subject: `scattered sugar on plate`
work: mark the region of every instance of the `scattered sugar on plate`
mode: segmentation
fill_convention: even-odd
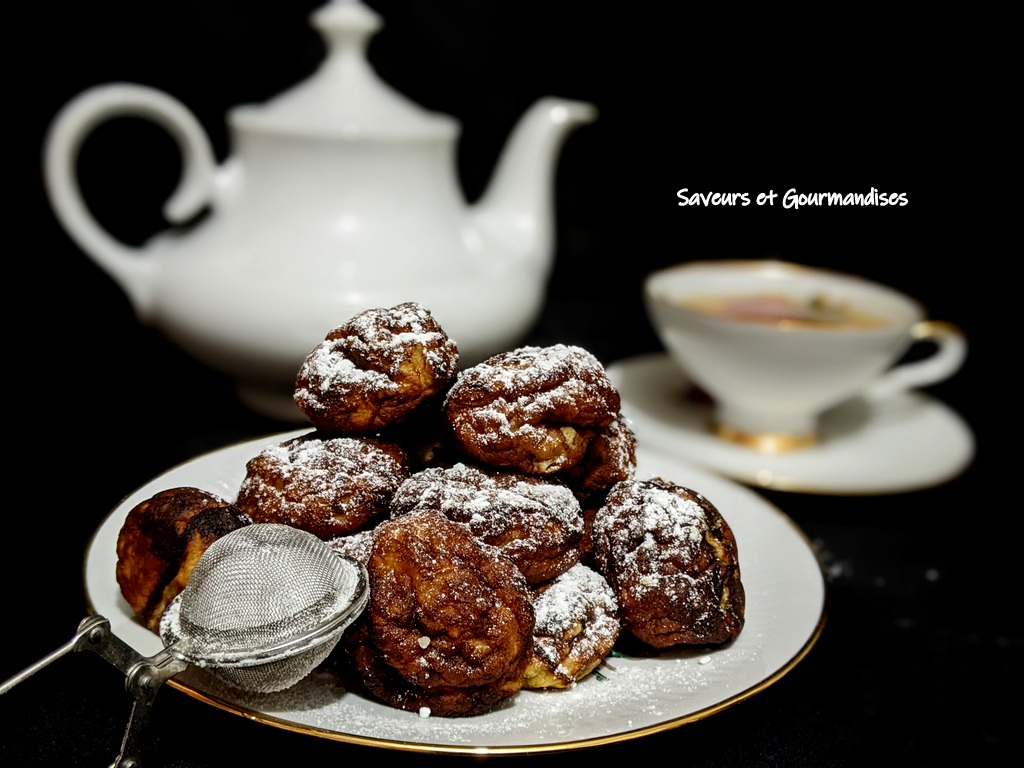
[[[524,690],[503,705],[483,715],[461,718],[434,717],[427,708],[408,713],[344,688],[338,677],[323,665],[290,689],[273,694],[250,694],[237,691],[202,670],[190,669],[178,676],[179,681],[228,706],[255,714],[257,719],[279,721],[321,731],[386,742],[403,742],[465,748],[480,748],[578,742],[638,728],[652,727],[719,704],[730,675],[737,669],[762,663],[756,646],[743,650],[736,645],[726,649],[670,652],[650,658],[614,657],[576,685],[559,690]]]

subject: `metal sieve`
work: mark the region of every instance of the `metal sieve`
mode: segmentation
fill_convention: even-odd
[[[283,690],[299,682],[329,655],[345,630],[365,608],[369,594],[367,569],[355,560],[337,554],[326,542],[307,532],[281,524],[252,524],[228,533],[210,545],[194,567],[187,585],[164,612],[159,631],[166,648],[151,657],[142,657],[110,631],[109,621],[100,615],[84,618],[74,639],[0,686],[0,694],[72,650],[92,649],[124,672],[135,703],[118,760],[112,765],[117,768],[135,768],[136,740],[157,690],[166,681],[191,665],[205,669],[236,688],[249,692],[268,693]]]

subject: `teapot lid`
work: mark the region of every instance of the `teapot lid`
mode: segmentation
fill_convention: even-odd
[[[332,0],[311,15],[312,25],[318,29],[328,47],[327,58],[310,78],[264,103],[238,106],[231,110],[229,118],[237,128],[296,134],[353,138],[368,136],[398,138],[421,137],[433,138],[454,136],[460,126],[452,116],[429,111],[406,97],[381,80],[365,58],[369,38],[381,29],[381,16],[358,0]]]

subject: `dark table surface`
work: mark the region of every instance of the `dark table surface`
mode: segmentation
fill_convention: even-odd
[[[987,405],[1002,395],[990,353],[997,312],[994,288],[981,282],[988,236],[947,191],[965,178],[959,154],[936,159],[921,137],[958,147],[935,96],[944,61],[937,51],[904,52],[899,40],[850,30],[827,45],[748,29],[741,43],[729,28],[690,15],[595,17],[573,2],[540,27],[530,20],[538,4],[449,3],[431,14],[412,2],[378,2],[394,32],[373,53],[379,64],[418,98],[462,118],[467,136],[459,160],[468,196],[478,194],[509,125],[530,100],[547,92],[595,101],[602,117],[567,140],[557,175],[558,239],[546,310],[524,343],[572,343],[587,347],[606,364],[660,348],[639,301],[642,276],[652,268],[692,258],[780,256],[882,279],[920,298],[932,315],[963,327],[971,345],[967,365],[954,379],[928,390],[967,420],[976,438],[976,457],[963,474],[935,487],[888,495],[830,496],[757,490],[803,530],[822,563],[828,598],[827,625],[809,654],[783,678],[753,697],[708,718],[657,734],[580,753],[490,759],[555,766],[579,758],[624,763],[643,753],[690,767],[934,765],[960,752],[977,765],[1006,763],[1020,708],[1011,704],[1023,680],[1014,547],[1007,528],[1020,506],[1005,489],[1013,475],[995,475],[992,443],[1007,429]],[[9,494],[4,517],[2,680],[68,641],[88,609],[82,585],[82,562],[91,534],[124,496],[166,469],[205,451],[295,427],[258,417],[238,404],[230,381],[192,361],[154,329],[139,325],[119,289],[70,242],[52,216],[40,181],[39,156],[43,131],[59,105],[90,84],[130,78],[172,91],[196,109],[222,155],[228,150],[221,116],[228,106],[274,94],[316,65],[309,37],[283,31],[305,25],[306,4],[154,3],[128,17],[121,2],[90,9],[61,2],[24,12],[23,29],[62,66],[23,84],[28,111],[11,171],[22,193],[10,218],[27,247],[7,251],[24,269],[10,285],[6,329],[16,363],[10,376]],[[0,697],[0,766],[98,766],[115,759],[131,706],[119,672],[92,653],[64,657]],[[248,721],[167,688],[158,695],[142,748],[143,765],[156,768],[275,764],[268,755],[317,766],[387,756],[380,749],[320,739]],[[871,187],[907,192],[912,205],[896,210],[696,210],[675,206],[675,190],[834,189],[861,193]],[[128,241],[140,242],[156,228],[164,187],[111,164],[95,186],[105,221]],[[828,82],[808,79],[809,62],[830,53],[849,64],[832,68]],[[884,73],[855,66],[865,38],[888,64]],[[478,758],[414,755],[419,765],[481,762]],[[460,44],[430,44],[446,28]],[[743,72],[723,68],[727,52]]]

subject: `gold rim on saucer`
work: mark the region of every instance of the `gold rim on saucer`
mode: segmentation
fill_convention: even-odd
[[[817,436],[813,433],[806,433],[797,435],[782,433],[750,433],[741,431],[726,425],[718,424],[715,428],[715,434],[721,439],[742,445],[764,453],[781,453],[809,447],[817,443]]]

